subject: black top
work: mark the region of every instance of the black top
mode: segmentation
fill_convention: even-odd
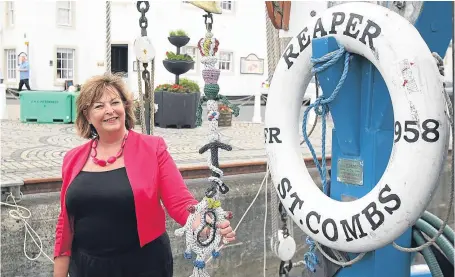
[[[127,176],[125,167],[103,172],[90,172],[82,171],[78,174],[69,187],[66,194],[66,205],[68,214],[74,217],[74,234],[72,248],[75,250],[79,249],[96,256],[109,256],[120,255],[140,248],[134,202],[134,198],[131,186]]]

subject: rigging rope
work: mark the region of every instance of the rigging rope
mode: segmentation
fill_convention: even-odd
[[[137,58],[136,60],[138,67],[138,74],[137,72],[138,81],[139,101],[139,112],[141,128],[141,131],[144,135],[146,132],[145,120],[144,109],[145,111],[144,102],[144,96],[142,90],[142,82],[140,73],[140,62]]]
[[[322,189],[325,194],[328,194],[327,181],[327,172],[325,155],[326,121],[326,116],[329,112],[329,108],[328,104],[334,100],[345,81],[349,68],[350,53],[346,51],[343,45],[338,44],[339,49],[329,53],[320,58],[312,58],[311,62],[315,64],[311,72],[315,74],[328,68],[334,64],[344,55],[344,67],[342,75],[336,87],[330,97],[326,98],[323,96],[318,97],[314,103],[310,104],[308,108],[305,110],[302,125],[302,129],[304,140],[307,144],[319,173],[322,183]],[[306,127],[309,113],[313,108],[317,115],[321,116],[322,122],[322,164],[319,163],[314,149],[309,139]],[[317,246],[312,239],[308,236],[305,241],[309,246],[309,252],[305,253],[304,257],[305,265],[310,271],[315,272],[315,265],[319,263],[318,259],[315,253],[315,250]],[[317,63],[323,63],[323,65],[316,67]]]
[[[110,1],[106,1],[105,5],[106,11],[106,72],[110,73],[111,71],[111,5]]]
[[[281,54],[281,49],[278,35],[279,31],[275,29],[268,15],[267,7],[264,2],[265,10],[266,27],[266,31],[267,59],[268,79],[269,85],[271,83],[276,66],[279,61]],[[278,198],[274,187],[270,186],[269,190],[271,197],[271,229],[272,233],[270,246],[274,254],[278,257],[277,249],[279,244],[278,236],[278,232],[279,204],[280,202]],[[291,236],[293,236],[293,229],[291,219],[288,220],[290,232]]]
[[[268,76],[268,79],[269,83],[271,82],[276,66],[279,60],[279,58],[281,54],[279,47],[279,42],[277,45],[278,30],[275,29],[268,15],[267,8],[265,4],[264,3],[265,7],[266,27],[267,49]]]

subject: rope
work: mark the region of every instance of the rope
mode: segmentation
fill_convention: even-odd
[[[334,64],[344,55],[344,67],[342,75],[335,89],[329,98],[325,98],[323,95],[317,98],[315,102],[309,105],[309,107],[305,110],[302,125],[302,130],[304,138],[312,155],[316,166],[321,177],[322,185],[322,189],[325,194],[328,194],[327,183],[327,173],[325,153],[326,133],[326,116],[329,111],[329,107],[328,104],[334,100],[345,81],[349,68],[350,53],[346,51],[343,45],[338,44],[339,49],[327,54],[320,58],[312,58],[312,62],[314,65],[312,71],[314,74],[325,70]],[[309,113],[314,108],[316,114],[322,117],[322,164],[319,163],[314,149],[309,139],[306,127]],[[317,246],[313,240],[308,236],[305,241],[309,246],[309,250],[304,256],[305,265],[310,271],[315,272],[315,265],[319,263],[318,259],[315,253],[315,250]],[[318,67],[315,66],[319,63],[324,63]]]
[[[18,221],[20,220],[24,225],[24,239],[23,248],[24,254],[28,260],[33,261],[37,260],[42,254],[52,263],[54,263],[53,259],[46,254],[43,250],[43,243],[41,239],[35,230],[31,226],[27,221],[31,216],[31,211],[25,207],[17,205],[21,200],[23,196],[21,192],[21,196],[17,201],[15,198],[10,192],[6,198],[5,202],[0,202],[0,204],[7,207],[11,207],[15,209],[9,211],[8,213],[11,218]],[[39,253],[34,257],[29,256],[26,251],[27,239],[28,236],[30,236],[35,244],[39,248]],[[13,204],[7,203],[9,198],[13,199],[12,200]],[[33,237],[36,236],[37,240]]]
[[[273,186],[270,186],[270,198],[271,205],[270,203],[271,212],[270,210],[271,216],[271,223],[272,235],[271,242],[272,240],[271,248],[273,253],[278,257],[278,254],[276,249],[278,248],[278,219],[279,215],[278,211],[279,201],[278,196]],[[265,174],[269,174],[268,172]]]
[[[139,112],[140,118],[141,130],[142,134],[146,134],[145,117],[144,109],[145,111],[144,100],[144,96],[142,90],[142,83],[140,71],[140,62],[137,58],[136,60],[138,67],[137,74],[138,78],[138,82],[139,100]]]
[[[281,54],[281,49],[280,40],[278,35],[279,31],[275,29],[268,15],[267,7],[265,4],[266,33],[267,57],[268,80],[270,84],[271,83],[276,66],[279,61]],[[273,253],[278,257],[277,250],[279,244],[278,235],[278,218],[279,214],[278,209],[278,205],[279,201],[273,186],[270,188],[271,194],[271,225],[272,229],[271,248]],[[292,229],[293,222],[290,218],[287,221],[291,231],[289,235],[293,236],[293,227]]]
[[[155,100],[154,87],[154,77],[155,63],[155,59],[153,59],[151,63],[150,74],[150,78],[149,82],[150,84],[149,88],[150,102],[150,134],[153,135],[155,124],[155,103],[154,98]]]
[[[278,32],[274,27],[268,15],[267,8],[265,4],[266,29],[267,47],[267,52],[268,74],[268,79],[270,83],[280,56],[279,49],[277,52],[277,48],[280,46],[276,44],[277,40],[274,38],[278,37]]]
[[[106,49],[106,72],[110,73],[111,71],[111,17],[110,19],[111,13],[111,5],[110,1],[106,1]]]
[[[310,137],[314,130],[317,125],[318,117],[317,113],[315,117],[314,116],[314,121],[310,130],[308,133],[308,137]],[[316,98],[320,97],[319,96],[319,82],[317,76],[315,76],[315,80],[316,94]],[[305,139],[301,141],[300,145],[301,145],[306,142]]]

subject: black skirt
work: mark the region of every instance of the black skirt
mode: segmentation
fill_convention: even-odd
[[[173,277],[173,258],[168,235],[165,233],[141,248],[130,253],[112,257],[96,257],[87,253],[80,249],[74,249],[70,260],[69,273],[70,277]]]

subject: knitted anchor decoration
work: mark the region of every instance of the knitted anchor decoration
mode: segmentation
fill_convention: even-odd
[[[214,258],[218,258],[220,254],[217,249],[221,242],[222,238],[220,232],[217,231],[217,224],[227,219],[232,218],[232,213],[224,211],[221,206],[220,196],[227,193],[230,189],[222,182],[223,172],[219,167],[218,157],[219,149],[223,149],[230,152],[232,148],[230,145],[220,142],[220,135],[218,131],[218,120],[219,116],[218,107],[218,99],[227,105],[234,111],[234,115],[237,116],[239,112],[238,107],[230,104],[226,98],[218,94],[219,90],[218,79],[220,75],[220,70],[216,68],[217,60],[215,56],[218,49],[219,41],[212,36],[211,29],[211,25],[206,22],[207,30],[205,38],[200,40],[198,46],[202,56],[202,62],[205,68],[202,72],[203,78],[205,82],[204,91],[205,95],[201,100],[199,104],[197,116],[197,125],[200,126],[202,122],[202,103],[207,101],[207,108],[208,112],[207,116],[209,124],[209,142],[200,149],[198,153],[202,154],[209,150],[208,165],[213,174],[208,179],[212,186],[207,190],[204,198],[197,205],[188,207],[190,214],[185,225],[175,231],[175,236],[181,236],[185,235],[186,241],[186,248],[184,254],[185,259],[192,259],[192,252],[196,253],[197,257],[193,262],[194,268],[190,277],[210,277],[205,267],[205,260],[210,254]],[[198,217],[201,221],[200,225],[195,228],[194,223]],[[213,20],[210,13],[206,16]],[[223,243],[227,245],[228,241],[224,239]]]
[[[204,197],[204,199],[196,205],[188,208],[190,214],[186,223],[183,227],[176,230],[175,233],[176,236],[183,236],[185,233],[186,245],[184,256],[187,259],[192,259],[192,252],[195,252],[197,256],[193,263],[193,271],[190,277],[210,277],[205,268],[205,260],[210,254],[214,258],[218,258],[220,254],[216,249],[221,241],[221,234],[217,231],[216,224],[222,221],[226,218],[232,218],[232,213],[224,211],[221,207],[221,202],[212,198]],[[199,214],[202,223],[194,230],[193,224]],[[203,233],[208,226],[210,231],[208,236],[204,239]],[[223,240],[223,243],[227,244],[227,240]],[[209,222],[205,219],[210,219],[210,222]]]

